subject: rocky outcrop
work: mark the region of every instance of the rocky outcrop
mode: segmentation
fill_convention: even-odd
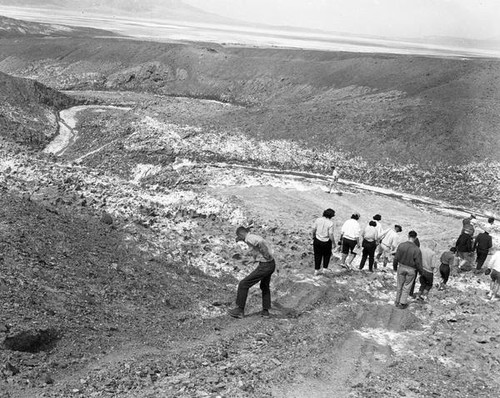
[[[76,100],[65,95],[36,81],[32,80],[14,77],[0,72],[0,135],[13,141],[38,149],[43,147],[56,135],[58,128],[58,114],[59,110],[78,104]]]

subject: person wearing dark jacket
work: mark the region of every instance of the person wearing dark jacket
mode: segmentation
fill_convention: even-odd
[[[472,235],[466,231],[462,232],[456,242],[455,246],[457,250],[457,256],[459,257],[460,261],[459,265],[459,269],[469,271],[472,267],[474,245]]]
[[[488,255],[489,251],[492,247],[492,238],[487,230],[483,232],[478,234],[474,242],[473,248],[476,252],[477,257],[476,258],[476,270],[480,270],[484,264]]]
[[[417,233],[413,230],[408,233],[408,241],[400,244],[397,249],[393,263],[394,268],[397,269],[397,291],[395,303],[397,308],[404,309],[408,307],[407,300],[409,292],[418,271],[422,271],[422,255],[420,250],[415,243],[415,239],[417,238]]]

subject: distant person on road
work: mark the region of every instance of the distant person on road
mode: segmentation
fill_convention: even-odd
[[[392,263],[392,257],[402,240],[401,233],[403,228],[399,225],[395,225],[393,229],[388,230],[385,234],[380,243],[381,253],[377,256],[377,260],[382,259],[384,268],[390,260]]]
[[[440,260],[441,264],[439,270],[441,278],[441,282],[439,285],[439,290],[445,289],[447,282],[448,282],[451,270],[451,267],[455,265],[457,259],[456,254],[457,250],[456,247],[451,247],[449,250],[445,251],[441,254]]]
[[[375,251],[377,246],[378,238],[377,221],[371,220],[362,233],[362,245],[363,249],[361,262],[359,268],[363,270],[367,257],[369,262],[368,264],[370,273],[374,271],[374,265]]]
[[[422,301],[427,299],[429,292],[433,286],[434,276],[438,268],[437,258],[435,252],[436,243],[432,242],[431,247],[421,246],[420,249],[422,256],[422,268],[419,281],[420,281],[420,286],[419,291],[417,294],[417,299]]]
[[[323,270],[327,272],[332,253],[332,249],[336,248],[337,245],[334,236],[334,224],[332,219],[335,215],[335,211],[329,207],[323,213],[322,217],[317,218],[314,223],[312,231],[313,239],[313,246],[315,266],[314,276],[321,274],[321,263],[323,263]]]
[[[461,270],[467,271],[471,270],[472,266],[473,259],[474,243],[473,244],[471,229],[465,227],[456,242],[455,246],[457,250],[457,254],[460,259],[459,268]]]
[[[349,220],[345,221],[342,227],[341,231],[342,251],[341,266],[347,269],[351,269],[351,265],[354,259],[357,254],[353,249],[361,247],[360,237],[361,239],[361,233],[360,226],[358,221],[360,217],[359,213],[354,213]]]
[[[480,271],[484,264],[487,258],[489,252],[492,247],[492,238],[489,233],[488,228],[486,226],[484,232],[478,234],[474,241],[473,249],[476,251],[476,271]]]
[[[408,233],[408,241],[401,243],[397,248],[393,264],[394,268],[397,269],[397,290],[395,304],[397,308],[404,309],[408,306],[407,302],[409,291],[418,271],[422,271],[422,255],[421,251],[414,242],[417,237],[417,233],[413,230]]]
[[[229,315],[236,318],[243,318],[249,288],[259,282],[262,293],[262,307],[261,316],[269,317],[269,310],[271,307],[271,298],[270,285],[271,277],[275,270],[276,266],[272,249],[265,239],[258,235],[250,233],[247,228],[241,226],[236,229],[236,242],[242,241],[246,243],[250,250],[247,254],[251,255],[255,261],[259,261],[257,268],[246,277],[239,282],[236,301],[236,308],[232,309],[228,311]]]
[[[339,173],[337,169],[336,170],[336,166],[332,165],[331,167],[332,173],[330,177],[329,193],[331,194],[335,192],[339,193],[338,189],[338,185]]]
[[[490,286],[490,290],[487,296],[492,300],[496,299],[499,290],[500,284],[500,252],[499,248],[495,248],[492,256],[485,271],[485,275],[490,275],[491,279]]]

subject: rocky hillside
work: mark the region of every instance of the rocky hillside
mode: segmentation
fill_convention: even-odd
[[[439,252],[453,244],[462,222],[449,209],[405,201],[341,185],[343,196],[324,193],[325,180],[283,173],[283,169],[325,173],[331,160],[340,165],[343,177],[495,209],[499,194],[497,169],[489,167],[485,184],[485,163],[447,164],[398,164],[396,154],[386,161],[360,157],[365,143],[356,152],[322,139],[321,128],[350,115],[354,127],[358,119],[387,117],[388,112],[402,112],[402,124],[409,111],[425,108],[424,95],[394,72],[394,79],[385,81],[363,75],[367,59],[386,64],[378,71],[388,78],[389,67],[418,61],[433,66],[441,78],[460,64],[465,70],[447,78],[456,91],[469,92],[458,83],[493,61],[428,60],[421,58],[371,56],[143,43],[126,40],[17,38],[1,40],[1,67],[19,75],[35,77],[53,87],[98,87],[106,90],[62,94],[35,81],[2,75],[2,119],[5,123],[0,140],[0,398],[175,397],[376,397],[493,397],[499,389],[500,345],[498,301],[487,301],[488,276],[454,269],[447,290],[432,289],[427,302],[412,301],[408,310],[394,308],[395,276],[389,266],[372,273],[342,270],[335,255],[328,274],[312,277],[311,221],[327,207],[336,208],[336,232],[353,211],[361,212],[363,225],[375,213],[382,213],[385,227],[398,223],[407,231],[417,229],[422,244],[437,243]],[[237,282],[255,266],[233,238],[236,225],[249,225],[273,245],[280,271],[272,277],[273,305],[270,319],[260,318],[260,289],[252,288],[244,320],[234,320],[225,314],[233,304]],[[57,110],[85,102],[101,104],[73,115],[74,136],[60,158],[38,150],[55,132]],[[309,109],[306,121],[291,118],[291,110]],[[331,141],[343,138],[344,128],[329,130]],[[463,103],[468,108],[479,96],[480,89]],[[368,103],[377,112],[362,114]],[[317,126],[317,136],[302,126]],[[402,137],[394,141],[411,150]],[[441,93],[443,88],[435,81],[432,87]],[[275,169],[275,173],[261,172],[261,167]]]
[[[498,302],[486,302],[487,276],[453,272],[448,291],[433,290],[427,303],[412,302],[407,312],[393,307],[395,276],[388,268],[372,273],[342,271],[335,256],[332,274],[313,278],[309,222],[334,200],[338,225],[356,209],[367,219],[376,212],[382,212],[386,226],[396,222],[419,231],[423,244],[434,240],[444,249],[461,225],[459,220],[433,209],[348,189],[334,199],[320,190],[317,181],[228,168],[178,159],[160,166],[138,162],[156,158],[142,135],[124,143],[134,153],[104,152],[109,168],[92,167],[92,162],[66,162],[38,153],[27,153],[15,144],[0,140],[0,251],[0,398],[131,397],[267,397],[338,396],[409,397],[447,396],[451,390],[456,398],[492,397],[498,389],[499,359]],[[281,269],[273,278],[273,306],[271,319],[259,318],[260,292],[257,286],[250,293],[245,320],[233,320],[224,313],[233,303],[237,281],[253,268],[234,238],[235,225],[248,224],[272,243]],[[178,147],[193,132],[187,129],[170,131],[169,143]],[[156,132],[144,124],[145,132]]]
[[[244,104],[245,108],[217,121],[217,125],[239,130],[260,140],[292,139],[314,149],[329,147],[342,150],[372,162],[383,162],[387,159],[404,164],[460,164],[487,160],[498,161],[500,150],[496,129],[499,123],[500,67],[496,59],[467,59],[396,55],[339,53],[293,50],[235,48],[212,45],[155,43],[121,39],[103,39],[65,38],[56,42],[48,38],[3,40],[0,58],[0,70],[19,76],[32,78],[57,89],[84,89],[145,91],[168,96],[176,95],[219,100],[235,104]]]
[[[34,80],[14,77],[0,72],[0,135],[16,142],[25,144],[30,147],[40,149],[44,147],[56,134],[58,130],[58,113],[61,109],[78,104],[76,100],[65,95]]]

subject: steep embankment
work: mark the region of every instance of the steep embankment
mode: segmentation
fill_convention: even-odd
[[[33,80],[13,77],[0,72],[0,135],[13,141],[24,144],[37,149],[42,149],[56,135],[58,128],[58,112],[62,109],[77,104],[76,100]]]

